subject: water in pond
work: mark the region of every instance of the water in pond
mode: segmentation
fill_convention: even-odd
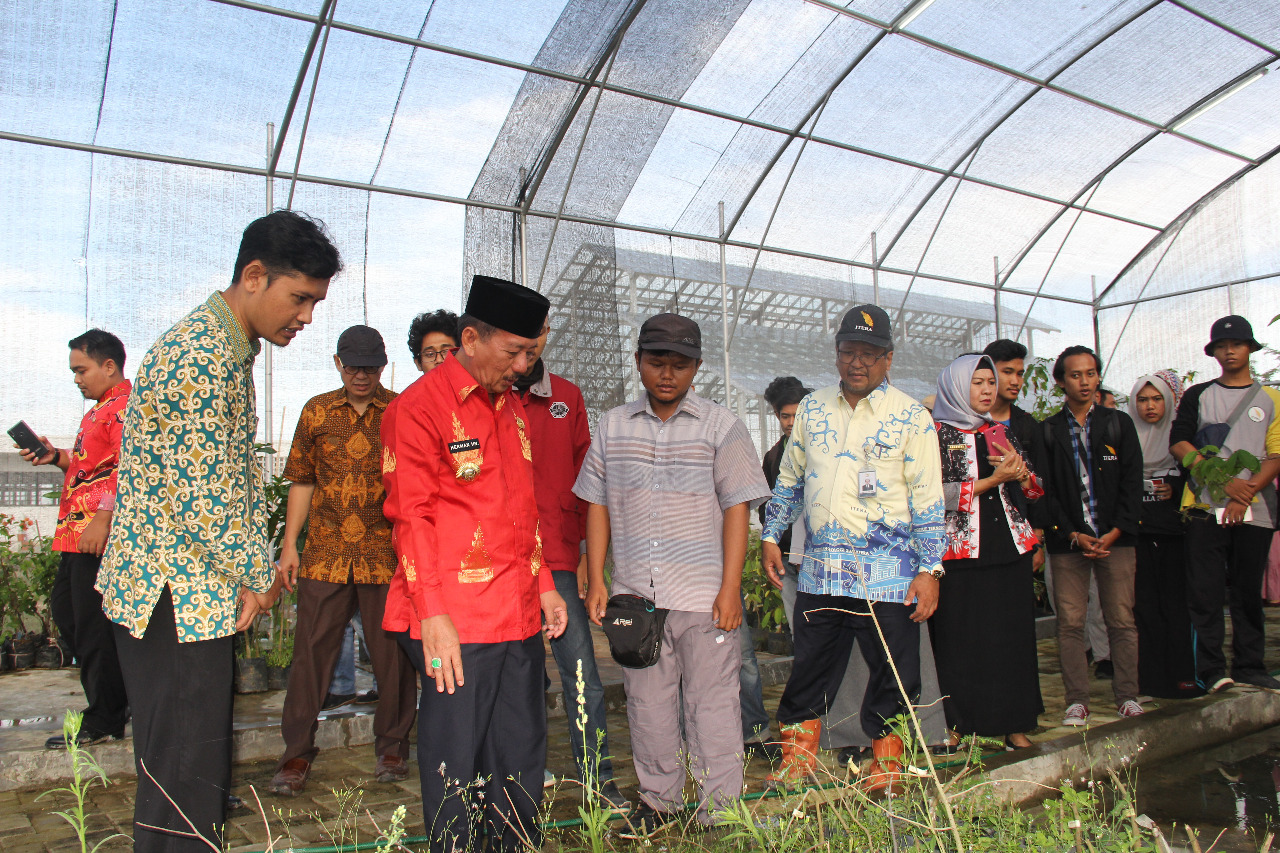
[[[1226,830],[1214,851],[1256,851],[1268,831],[1280,834],[1280,727],[1276,727],[1209,750],[1180,757],[1141,771],[1138,778],[1138,811],[1157,821],[1167,834],[1174,823],[1201,829],[1200,844],[1206,849],[1221,830]],[[1180,827],[1171,839],[1175,847],[1188,844],[1185,833]]]

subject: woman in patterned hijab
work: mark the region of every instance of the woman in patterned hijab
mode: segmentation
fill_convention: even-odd
[[[1136,549],[1134,616],[1139,638],[1139,686],[1142,693],[1163,698],[1180,698],[1197,695],[1202,691],[1196,684],[1191,625],[1188,611],[1183,546],[1184,525],[1179,506],[1186,478],[1169,449],[1170,431],[1183,390],[1183,384],[1175,372],[1166,368],[1138,378],[1128,400],[1128,411],[1136,427],[1142,447],[1144,485],[1140,527]]]

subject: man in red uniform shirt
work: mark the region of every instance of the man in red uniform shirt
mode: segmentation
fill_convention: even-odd
[[[96,402],[84,416],[71,450],[56,449],[42,437],[50,452],[38,459],[24,449],[20,454],[33,465],[55,464],[66,472],[53,548],[62,555],[51,598],[51,607],[58,630],[80,665],[80,678],[88,703],[77,739],[81,746],[122,737],[128,714],[128,704],[110,621],[103,614],[101,594],[94,588],[115,505],[118,461],[124,410],[132,384],[122,374],[126,356],[122,342],[114,335],[94,328],[70,341],[69,364],[83,398]],[[45,742],[49,749],[66,748],[64,735],[53,736]]]
[[[487,847],[511,852],[541,845],[537,820],[545,766],[546,722],[542,641],[538,634],[545,617],[548,636],[559,637],[567,622],[566,607],[545,564],[534,494],[532,456],[526,412],[511,386],[528,368],[550,303],[541,294],[510,282],[476,275],[459,328],[460,348],[400,395],[397,417],[383,425],[385,512],[392,525],[398,563],[388,596],[383,626],[396,634],[424,677],[419,710],[418,757],[427,829],[433,851],[469,850],[478,843],[481,791]]]
[[[582,602],[586,583],[585,530],[585,504],[571,491],[592,439],[583,394],[575,384],[549,370],[541,357],[550,330],[549,319],[544,325],[527,374],[516,381],[515,387],[527,412],[536,486],[536,497],[545,566],[551,570],[556,588],[567,603],[568,623],[565,632],[550,644],[560,675],[571,743],[580,781],[600,794],[606,807],[625,811],[630,805],[616,787],[608,748],[604,691],[596,663],[590,623]],[[579,726],[577,715],[579,700],[577,685],[580,664],[583,686],[581,703],[586,715],[585,733]]]

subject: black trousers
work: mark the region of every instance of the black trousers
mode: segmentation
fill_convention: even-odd
[[[114,626],[119,659],[132,705],[134,750],[138,778],[134,822],[134,853],[208,853],[210,846],[195,836],[196,832],[221,848],[230,783],[233,685],[233,636],[179,644],[170,592],[166,586],[153,612],[143,639],[134,638],[123,626]]]
[[[1135,547],[1136,567],[1133,615],[1138,632],[1139,651],[1138,660],[1139,687],[1142,693],[1162,698],[1183,698],[1200,693],[1194,687],[1196,674],[1192,627],[1187,600],[1185,546],[1185,536],[1153,535],[1139,534]]]
[[[84,712],[81,731],[93,735],[122,735],[128,718],[128,701],[118,659],[112,624],[102,610],[102,595],[94,588],[101,558],[92,554],[63,552],[50,599],[51,612],[60,635],[70,648],[80,667],[80,679],[88,705]]]
[[[868,737],[875,740],[892,732],[888,720],[905,712],[908,704],[918,702],[921,686],[919,650],[919,624],[909,618],[915,607],[891,602],[872,602],[846,597],[798,592],[795,605],[794,664],[778,708],[778,723],[785,725],[809,721],[827,714],[837,695],[855,640],[868,667],[869,677],[861,708],[861,724]],[[900,690],[889,662],[891,654],[906,692]],[[886,638],[882,645],[870,612],[871,606]]]
[[[1196,675],[1202,686],[1208,686],[1227,671],[1223,648],[1225,629],[1223,610],[1224,598],[1232,620],[1232,676],[1245,676],[1265,672],[1264,654],[1265,638],[1261,587],[1273,530],[1248,524],[1231,527],[1220,526],[1213,518],[1193,517],[1187,525],[1186,542],[1187,564],[1187,592],[1191,620],[1195,633]]]
[[[423,688],[419,706],[417,748],[426,827],[432,853],[481,850],[512,852],[542,847],[538,819],[546,757],[545,651],[539,634],[522,641],[461,644],[461,654],[465,683],[452,694],[437,692],[434,679],[426,676],[422,644],[405,632],[395,635],[422,676]]]

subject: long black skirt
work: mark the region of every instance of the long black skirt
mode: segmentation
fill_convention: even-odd
[[[947,573],[941,584],[939,606],[931,621],[937,672],[949,726],[961,734],[997,736],[1034,730],[1044,709],[1040,690],[1036,641],[1032,560],[1029,552],[1010,562],[985,565],[978,560],[944,561]]]
[[[1145,535],[1137,537],[1134,614],[1139,640],[1139,688],[1142,693],[1161,698],[1187,698],[1204,693],[1196,684],[1193,633],[1188,607],[1183,536]]]

